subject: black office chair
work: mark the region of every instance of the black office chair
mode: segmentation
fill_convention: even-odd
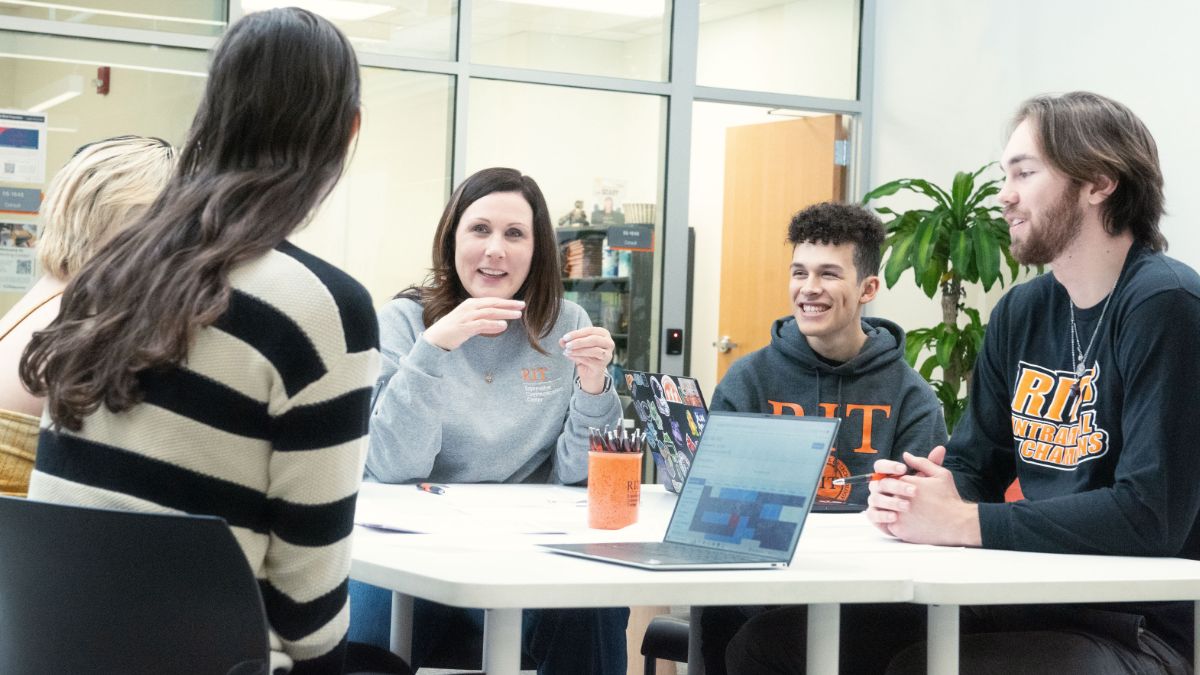
[[[0,674],[13,675],[84,673],[234,675],[266,674],[269,666],[268,624],[257,581],[233,535],[222,519],[207,516],[169,515],[82,508],[0,496]],[[367,653],[351,649],[351,655],[385,672],[410,672],[395,655]]]
[[[688,659],[689,635],[690,624],[688,620],[668,615],[658,615],[648,625],[643,638],[640,651],[645,656],[644,675],[655,675],[657,659],[686,663]]]
[[[259,589],[249,565],[225,523],[220,518],[125,512],[66,506],[0,497],[0,631],[0,672],[13,674],[40,673],[211,673],[215,675],[266,673],[269,660],[268,630]]]

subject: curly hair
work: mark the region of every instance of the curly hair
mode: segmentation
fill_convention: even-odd
[[[823,202],[808,207],[796,213],[789,223],[787,240],[793,247],[802,243],[813,243],[835,245],[850,243],[854,245],[854,262],[859,279],[878,275],[882,256],[882,247],[885,237],[885,229],[880,219],[873,213],[860,206],[845,203]]]

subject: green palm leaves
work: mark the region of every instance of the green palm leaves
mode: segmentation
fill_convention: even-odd
[[[984,178],[984,173],[995,164],[990,163],[973,172],[957,172],[949,191],[924,179],[903,178],[880,186],[864,195],[863,203],[907,191],[928,199],[927,207],[898,212],[888,207],[876,207],[877,212],[892,219],[886,222],[887,234],[882,248],[886,258],[883,270],[884,283],[891,289],[910,268],[917,286],[931,299],[940,290],[944,321],[933,328],[919,328],[907,332],[906,358],[915,368],[923,352],[931,352],[917,369],[932,384],[943,405],[948,427],[952,430],[965,408],[966,397],[960,395],[982,344],[985,326],[977,310],[963,305],[964,284],[979,283],[988,291],[998,282],[1005,285],[1004,270],[1008,271],[1008,282],[1015,281],[1020,267],[1009,251],[1010,239],[1000,206],[992,199],[1000,192],[1002,178]],[[960,313],[968,317],[965,326],[959,326]],[[933,377],[939,367],[942,378]]]

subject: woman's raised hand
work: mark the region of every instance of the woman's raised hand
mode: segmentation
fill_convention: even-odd
[[[587,327],[567,333],[558,341],[564,350],[564,355],[575,364],[581,387],[584,391],[593,394],[600,394],[603,390],[608,365],[612,358],[615,344],[607,330],[601,327]]]
[[[525,306],[524,301],[504,298],[481,297],[467,299],[424,331],[424,339],[431,344],[447,351],[455,350],[470,338],[479,335],[498,335],[507,329],[508,321],[520,319]]]

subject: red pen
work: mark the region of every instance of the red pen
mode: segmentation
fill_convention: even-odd
[[[446,493],[446,489],[445,486],[426,482],[416,484],[417,489],[430,493],[441,495]]]

